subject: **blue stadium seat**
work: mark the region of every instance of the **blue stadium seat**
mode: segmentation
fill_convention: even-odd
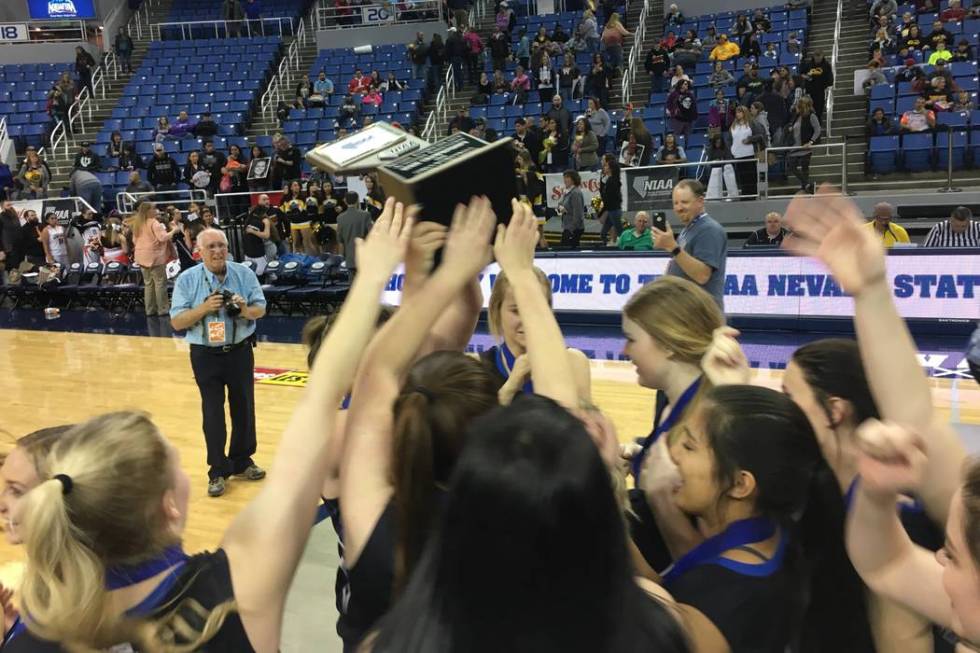
[[[872,172],[876,174],[887,174],[897,171],[897,161],[899,149],[899,136],[874,136],[870,138],[869,147],[869,166]]]
[[[910,133],[902,135],[902,164],[904,169],[909,172],[919,172],[933,169],[933,133]]]
[[[937,166],[941,169],[947,169],[948,165],[948,158],[947,158],[950,140],[952,144],[952,160],[954,170],[960,170],[966,167],[966,154],[969,142],[969,135],[967,130],[963,129],[949,132],[939,132],[936,136],[936,152]]]

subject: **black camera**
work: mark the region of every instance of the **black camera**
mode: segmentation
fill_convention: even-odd
[[[233,318],[237,317],[241,314],[242,308],[237,302],[233,301],[233,293],[226,290],[222,290],[217,294],[220,294],[223,300],[223,308],[228,316]]]

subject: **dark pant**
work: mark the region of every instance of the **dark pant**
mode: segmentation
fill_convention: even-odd
[[[252,457],[256,450],[254,383],[254,358],[251,345],[247,343],[223,353],[220,347],[211,347],[192,345],[190,354],[192,369],[202,398],[203,428],[206,441],[209,480],[240,473],[253,464]],[[232,424],[230,449],[225,455],[226,428],[224,406],[226,387]]]
[[[654,73],[655,74],[651,74],[651,92],[658,93],[664,92],[666,84],[666,80],[662,73],[658,74]]]
[[[973,376],[979,385],[980,383],[980,364],[976,364],[968,361],[969,368]]]
[[[793,175],[800,181],[801,187],[805,189],[809,182],[809,171],[811,158],[810,154],[795,155],[795,153],[792,153],[786,157],[787,176]]]
[[[578,248],[580,239],[584,232],[584,229],[576,229],[574,230],[565,230],[562,232],[561,245],[565,247]]]
[[[756,195],[758,178],[756,160],[755,156],[739,158],[740,163],[735,164],[735,168],[736,176],[739,188],[739,194],[740,198],[748,196],[752,196]]]

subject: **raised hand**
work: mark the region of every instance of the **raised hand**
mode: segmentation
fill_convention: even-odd
[[[715,386],[745,384],[749,383],[751,372],[748,361],[736,338],[740,333],[735,329],[725,325],[714,330],[712,343],[702,359],[701,367],[709,381]]]
[[[3,615],[3,634],[7,633],[13,625],[19,615],[19,613],[13,601],[14,591],[0,584],[0,609]]]
[[[823,184],[815,196],[798,195],[787,207],[785,218],[786,224],[794,232],[784,240],[783,247],[796,254],[815,257],[824,263],[844,290],[848,293],[856,296],[869,287],[885,280],[885,254],[883,246],[873,231],[864,227],[865,219],[859,208],[847,198],[836,194],[835,189],[828,184]]]
[[[481,271],[489,264],[491,251],[489,245],[496,219],[489,200],[485,197],[473,197],[468,206],[457,205],[446,241],[443,259],[443,267],[469,279]]]
[[[373,226],[366,239],[357,239],[356,252],[359,269],[363,271],[370,270],[385,276],[390,275],[397,265],[403,261],[408,247],[417,208],[413,206],[406,210],[403,204],[395,202],[394,198],[388,198],[383,211]]]
[[[537,221],[530,208],[515,199],[512,203],[513,212],[510,222],[506,227],[498,225],[493,250],[494,255],[501,268],[509,277],[519,272],[529,270],[533,267],[534,253],[540,236],[537,227]]]
[[[432,270],[435,252],[446,244],[448,232],[448,226],[433,222],[420,222],[415,224],[412,230],[411,237],[405,261],[407,275],[409,270],[422,276],[426,275]]]
[[[643,462],[643,468],[640,478],[642,485],[641,489],[649,496],[670,497],[682,483],[681,477],[677,466],[670,454],[666,437],[662,437],[649,450]]]
[[[924,441],[915,433],[899,425],[871,419],[863,423],[856,432],[859,451],[858,468],[863,488],[870,493],[883,496],[890,496],[917,489],[922,481],[927,461]]]
[[[603,413],[596,409],[579,409],[570,411],[582,422],[597,448],[604,461],[611,471],[616,471],[620,462],[620,447],[616,430],[611,420]]]

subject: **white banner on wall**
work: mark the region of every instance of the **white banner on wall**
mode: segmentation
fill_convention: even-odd
[[[18,24],[11,23],[9,24],[0,24],[0,43],[28,41],[29,37],[28,28],[26,24]]]
[[[814,260],[780,255],[729,256],[726,269],[725,308],[728,315],[812,317],[847,317],[853,315],[853,300],[845,295],[823,266]],[[980,320],[980,253],[958,254],[938,252],[934,254],[894,255],[888,258],[888,275],[894,298],[902,316],[906,318]],[[669,259],[665,256],[539,257],[535,263],[550,277],[554,298],[554,308],[559,311],[617,313],[637,288],[665,273]],[[386,289],[384,302],[399,304],[404,274],[397,272]],[[499,269],[493,264],[485,270],[481,278],[485,306]]]
[[[546,199],[548,208],[557,208],[559,201],[566,190],[564,184],[563,175],[560,173],[550,173],[545,175],[546,191]],[[579,173],[582,181],[581,187],[583,192],[587,212],[591,206],[592,198],[600,194],[600,181],[601,173],[587,171]]]

